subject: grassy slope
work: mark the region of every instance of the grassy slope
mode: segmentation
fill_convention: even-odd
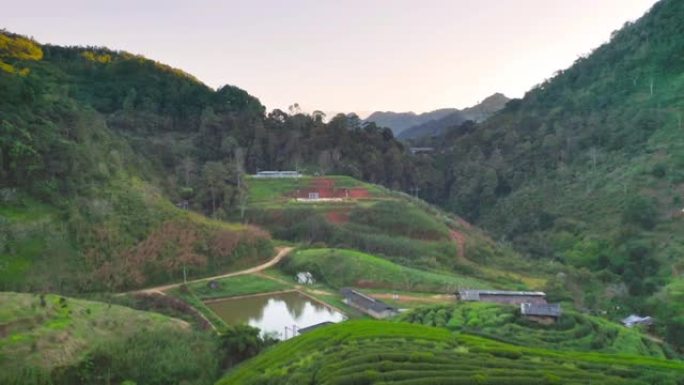
[[[11,204],[0,204],[0,234],[7,242],[0,270],[0,288],[7,290],[81,291],[86,290],[121,290],[182,279],[182,266],[186,267],[190,278],[253,265],[265,260],[273,254],[268,234],[253,227],[212,220],[194,213],[178,209],[149,184],[136,179],[111,182],[106,201],[98,195],[64,201],[64,207],[59,208],[27,198],[18,198]]]
[[[249,188],[248,221],[265,227],[277,238],[363,251],[405,266],[428,270],[441,270],[453,272],[506,286],[533,287],[543,287],[546,267],[532,269],[530,263],[522,259],[508,248],[495,243],[479,230],[470,226],[454,215],[448,214],[415,198],[374,185],[361,182],[346,176],[325,176],[335,182],[335,187],[362,187],[371,193],[368,198],[338,202],[307,203],[295,202],[291,195],[298,189],[315,185],[317,178],[307,177],[296,179],[263,179],[251,178],[247,181]],[[454,237],[454,232],[462,239],[462,246]]]
[[[45,295],[46,307],[41,307],[39,295],[4,292],[0,294],[0,329],[3,337],[0,341],[0,368],[5,368],[0,371],[35,366],[47,369],[77,363],[94,345],[125,338],[141,330],[149,329],[164,330],[181,330],[189,327],[181,321],[154,313],[139,311],[120,306],[50,295]]]
[[[630,329],[597,317],[585,315],[566,309],[560,321],[556,325],[545,326],[530,322],[520,316],[517,307],[487,303],[467,303],[461,302],[453,305],[423,307],[401,315],[399,320],[431,326],[445,327],[454,331],[465,331],[487,336],[503,341],[522,346],[583,351],[597,351],[607,353],[645,355],[659,357],[665,357],[663,346],[648,339],[647,336],[635,329]]]
[[[472,278],[446,273],[425,271],[402,266],[366,253],[343,249],[325,249],[312,249],[296,251],[287,261],[286,269],[292,272],[301,271],[310,271],[318,279],[333,287],[353,286],[407,290],[451,293],[461,287],[488,287],[487,283]]]
[[[215,281],[217,287],[213,288],[206,282],[201,282],[188,285],[191,290],[202,300],[238,296],[261,293],[272,292],[294,288],[294,285],[288,285],[279,281],[250,274],[220,279]]]
[[[245,363],[227,375],[219,384],[301,384],[305,383],[328,384],[473,384],[530,384],[565,383],[638,384],[654,383],[675,384],[675,380],[684,375],[684,363],[640,356],[550,351],[544,349],[519,347],[471,335],[455,335],[444,329],[399,323],[371,321],[351,321],[317,330],[278,345],[260,356]]]

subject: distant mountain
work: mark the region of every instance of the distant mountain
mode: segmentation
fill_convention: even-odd
[[[478,104],[474,106],[466,108],[460,111],[468,120],[472,120],[477,122],[484,121],[498,111],[504,108],[505,106],[511,99],[501,93],[496,93],[487,97]]]
[[[437,120],[455,112],[458,112],[458,109],[452,108],[444,108],[425,113],[417,114],[413,112],[404,112],[378,111],[374,112],[365,119],[364,122],[373,122],[382,127],[387,127],[391,129],[396,136],[408,128],[428,122],[433,120]]]
[[[510,99],[501,93],[496,93],[484,99],[484,100],[477,105],[460,110],[455,110],[451,113],[438,119],[431,120],[408,128],[397,134],[397,137],[404,140],[432,136],[436,136],[442,134],[447,128],[459,125],[465,121],[470,120],[478,122],[484,121],[495,113],[503,108]]]
[[[460,111],[457,110],[439,119],[431,120],[421,124],[410,127],[397,135],[397,138],[404,140],[411,139],[415,139],[423,137],[427,137],[436,136],[444,132],[447,128],[457,126],[466,121],[472,119]]]

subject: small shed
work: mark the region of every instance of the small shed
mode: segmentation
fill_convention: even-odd
[[[398,314],[398,309],[379,300],[368,296],[360,292],[350,288],[343,288],[340,292],[344,298],[343,302],[348,305],[353,307],[377,319],[384,319]]]
[[[652,317],[648,316],[643,317],[638,315],[632,314],[622,320],[621,323],[625,326],[629,328],[630,328],[636,325],[646,325],[648,326],[653,325],[653,321],[654,321]]]
[[[530,320],[543,324],[551,324],[557,321],[557,320],[561,315],[561,308],[560,304],[542,304],[524,303],[520,305],[520,311],[523,316]]]
[[[310,285],[315,283],[315,280],[313,276],[310,272],[298,272],[296,275],[296,279],[299,285],[300,284],[305,285]]]

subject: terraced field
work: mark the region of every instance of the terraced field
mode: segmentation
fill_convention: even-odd
[[[671,352],[667,347],[650,339],[646,335],[635,329],[629,329],[601,318],[577,313],[566,306],[559,322],[553,325],[546,326],[525,320],[513,306],[484,303],[459,302],[451,305],[438,305],[419,308],[403,314],[399,317],[399,321],[410,322],[430,326],[443,327],[453,331],[464,331],[523,346],[582,351],[596,351],[608,353],[634,354],[658,357],[664,357]]]
[[[530,267],[529,261],[525,261],[512,250],[494,242],[481,231],[469,225],[461,219],[407,195],[343,176],[270,179],[248,178],[249,197],[245,215],[246,221],[267,228],[274,238],[324,247],[332,247],[357,250],[405,266],[428,271],[444,271],[477,278],[482,282],[496,282],[499,286],[540,287],[544,284],[543,273]],[[323,198],[329,196],[340,196],[332,200],[297,200],[297,196],[306,198],[310,192],[317,193]],[[529,277],[532,270],[537,277]]]
[[[425,385],[456,384],[524,385],[537,384],[662,384],[675,385],[684,375],[684,362],[639,356],[562,352],[515,346],[480,337],[464,334],[456,335],[445,329],[399,323],[371,321],[351,321],[319,329],[279,345],[237,368],[220,381],[219,385],[247,385],[314,384],[329,385],[378,384]]]

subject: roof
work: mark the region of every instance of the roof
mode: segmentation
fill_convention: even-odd
[[[649,324],[653,323],[653,318],[649,316],[644,317],[633,314],[620,321],[626,326],[632,326],[636,324]]]
[[[540,304],[524,303],[520,305],[521,314],[531,316],[541,316],[560,317],[561,313],[561,308],[560,304]]]
[[[324,322],[319,323],[306,327],[297,329],[298,333],[305,333],[316,329],[325,326],[330,325],[335,323],[330,321],[326,321]]]
[[[255,174],[255,177],[298,177],[302,175],[297,171],[260,171]]]
[[[368,296],[362,293],[350,288],[343,288],[339,291],[343,296],[351,301],[355,304],[364,308],[372,310],[376,312],[380,312],[388,310],[394,311],[398,310],[396,308],[381,301],[374,298]]]
[[[463,300],[471,300],[475,301],[479,300],[481,295],[513,296],[540,296],[544,297],[546,295],[544,292],[536,291],[510,291],[488,290],[459,290],[458,295]]]

